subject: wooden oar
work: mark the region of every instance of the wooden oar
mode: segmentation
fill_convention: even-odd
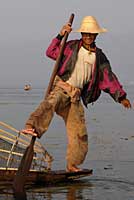
[[[32,161],[34,153],[34,145],[36,138],[34,135],[31,140],[30,144],[26,149],[23,156],[19,167],[14,179],[13,184],[14,191],[18,199],[20,198],[24,191],[24,187],[26,179],[26,177],[28,173],[31,166]],[[51,76],[47,91],[45,97],[46,98],[50,92],[52,88],[53,83],[58,70],[59,65],[63,54],[63,52],[68,35],[68,33],[66,32],[63,38],[62,43],[60,49],[59,56],[57,57],[53,72]],[[74,14],[71,14],[68,24],[69,23],[71,26],[74,18]]]

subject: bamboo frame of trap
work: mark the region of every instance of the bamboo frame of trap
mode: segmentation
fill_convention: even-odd
[[[32,136],[23,134],[23,133],[12,126],[4,122],[0,121],[0,169],[14,169],[18,168],[19,165],[24,152],[26,148],[29,144],[31,140],[31,137]],[[31,167],[31,170],[35,170],[39,171],[50,170],[52,164],[53,158],[39,141],[36,141],[34,147],[34,155]]]

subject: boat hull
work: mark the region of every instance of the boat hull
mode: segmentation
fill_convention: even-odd
[[[26,184],[41,184],[48,185],[61,182],[66,182],[78,179],[92,175],[93,171],[92,169],[84,169],[84,170],[77,172],[66,172],[65,170],[47,171],[29,171],[29,173],[26,178]],[[8,182],[8,183],[13,181],[15,175],[17,170],[13,169],[0,169],[0,182]]]

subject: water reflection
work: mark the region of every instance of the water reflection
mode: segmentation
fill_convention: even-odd
[[[27,187],[26,190],[26,196],[22,196],[24,197],[16,200],[60,200],[58,199],[67,200],[109,200],[118,199],[127,200],[134,199],[134,182],[117,179],[102,177],[104,178],[97,178],[93,177],[93,178],[81,180],[74,181],[70,183],[67,183],[59,184],[51,186],[37,186],[35,185],[31,187]],[[11,186],[12,185],[1,185],[0,190],[0,200],[15,200]]]
[[[70,183],[66,183],[58,184],[57,186],[41,187],[36,188],[32,189],[34,188],[29,189],[27,193],[27,198],[29,199],[38,199],[55,200],[63,199],[66,200],[74,200],[78,199],[80,200],[85,199],[85,190],[87,189],[91,189],[93,186],[90,182],[86,181],[78,180]],[[33,197],[34,194],[34,198]]]
[[[67,183],[59,184],[56,186],[55,185],[51,186],[37,186],[27,187],[25,192],[23,194],[19,195],[15,195],[10,184],[8,185],[9,184],[4,185],[4,184],[0,186],[0,200],[40,200],[44,199],[49,200],[60,200],[58,199],[67,200],[74,200],[78,199],[80,200],[85,199],[85,192],[84,190],[88,188],[89,189],[90,187],[90,189],[94,186],[89,182],[88,182],[80,180],[78,181],[72,181],[71,183]]]

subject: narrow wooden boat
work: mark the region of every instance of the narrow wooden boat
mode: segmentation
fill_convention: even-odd
[[[29,185],[36,184],[51,185],[57,183],[73,181],[74,180],[85,177],[92,175],[93,170],[91,169],[84,169],[84,170],[77,172],[67,172],[64,170],[49,171],[49,170],[44,171],[40,171],[30,170],[28,176],[26,178],[26,184]],[[15,175],[17,169],[8,169],[0,168],[0,181],[5,183],[8,182],[8,183],[12,182]]]

